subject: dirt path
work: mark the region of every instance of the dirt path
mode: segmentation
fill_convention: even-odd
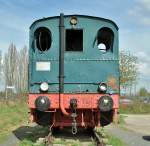
[[[125,115],[126,119],[125,117],[125,124],[126,122],[125,126],[126,128],[136,132],[136,133],[140,133],[144,135],[149,135],[150,137],[150,115]]]
[[[111,125],[105,128],[106,130],[107,131],[112,134],[121,139],[125,142],[126,142],[127,146],[150,146],[150,115],[122,115],[125,116],[125,124],[122,126],[125,128],[120,128],[119,126]]]
[[[136,132],[126,130],[113,125],[109,126],[104,129],[111,134],[112,134],[117,137],[121,139],[121,140],[127,144],[127,146],[150,146],[150,137],[146,136],[148,137],[146,137],[143,135],[139,133],[134,133]]]

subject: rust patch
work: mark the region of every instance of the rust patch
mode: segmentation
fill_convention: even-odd
[[[117,83],[117,79],[113,76],[109,76],[107,79],[107,85],[111,87],[113,89],[117,90],[118,88]]]

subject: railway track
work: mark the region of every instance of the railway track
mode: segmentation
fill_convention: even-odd
[[[65,130],[54,131],[51,135],[51,132],[45,139],[45,145],[48,146],[107,146],[104,142],[103,140],[104,138],[103,134],[98,131],[94,129],[95,130],[79,130],[77,134],[76,135],[72,135],[70,131],[70,129],[63,129]]]
[[[100,132],[99,134],[95,129],[91,132],[93,132],[93,138],[95,141],[95,145],[98,146],[106,146],[104,142],[103,141],[102,133],[100,136]]]

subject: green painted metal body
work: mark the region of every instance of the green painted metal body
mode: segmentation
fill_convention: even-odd
[[[77,26],[76,24],[75,29],[83,29],[83,52],[70,52],[65,51],[64,58],[64,76],[65,74],[64,83],[64,93],[97,93],[98,83],[103,82],[107,82],[109,77],[115,77],[118,88],[116,91],[109,86],[108,93],[112,92],[119,93],[119,71],[118,40],[118,27],[111,21],[106,19],[94,17],[78,15],[73,15],[77,17],[78,21]],[[42,19],[35,22],[31,25],[30,30],[30,40],[29,47],[30,45],[29,54],[29,93],[40,93],[40,83],[45,82],[49,82],[49,89],[48,93],[59,92],[59,17],[49,17],[51,18]],[[42,53],[37,49],[33,42],[34,38],[34,34],[35,30],[40,27],[47,27],[51,31],[52,37],[52,42],[51,47],[49,50]],[[113,31],[114,35],[113,52],[109,51],[105,53],[98,50],[97,46],[97,42],[96,38],[98,30],[103,27],[108,27]],[[41,61],[50,62],[50,71],[36,71],[36,61]],[[71,29],[72,25],[70,24],[70,20],[71,16],[65,16],[64,20],[65,24],[65,29]]]

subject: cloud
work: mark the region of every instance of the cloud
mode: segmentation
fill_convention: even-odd
[[[150,26],[150,16],[149,18],[150,14],[150,1],[148,0],[136,0],[135,3],[134,7],[128,11],[129,16],[133,17],[131,18],[133,19],[139,23],[140,24]]]
[[[148,0],[137,0],[138,3],[145,9],[149,11],[150,11],[150,1]]]
[[[148,65],[148,63],[140,62],[138,65],[139,73],[140,71],[141,76],[144,76],[149,77],[150,73],[149,63]]]
[[[150,89],[149,83],[150,81],[150,77],[149,79],[150,71],[150,66],[149,68],[150,64],[149,66],[150,61],[149,54],[145,52],[141,51],[140,51],[136,53],[136,55],[138,58],[138,69],[139,75],[138,79],[139,87],[146,87],[149,91]]]
[[[137,52],[136,55],[140,60],[142,63],[147,63],[149,66],[150,61],[149,54],[145,52],[141,51],[139,52]]]

